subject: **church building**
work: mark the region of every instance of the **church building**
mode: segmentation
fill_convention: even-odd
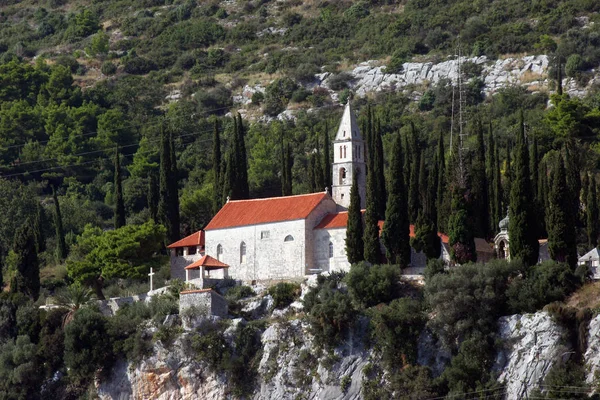
[[[209,271],[211,277],[220,278],[214,275],[221,273],[235,279],[247,281],[292,279],[323,272],[349,271],[350,267],[345,250],[346,230],[353,174],[357,174],[357,178],[362,210],[365,206],[366,190],[366,147],[349,101],[344,110],[341,122],[333,143],[334,158],[332,166],[332,195],[325,190],[319,193],[270,198],[228,201],[201,232],[197,232],[170,245],[171,255],[171,278],[190,278],[203,277],[206,271],[200,267],[200,271],[191,269],[205,256],[209,256],[226,266],[219,271]],[[424,255],[413,250],[410,270],[421,274],[426,262]],[[448,238],[444,235],[439,235],[442,242],[442,258],[449,262]],[[384,221],[379,221],[380,231]],[[410,232],[414,236],[414,226]]]

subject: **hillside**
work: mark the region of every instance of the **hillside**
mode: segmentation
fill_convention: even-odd
[[[149,397],[158,398],[364,398],[368,399],[481,398],[586,398],[597,389],[598,271],[592,263],[578,263],[578,256],[598,246],[600,235],[598,183],[600,176],[600,3],[593,0],[419,0],[387,1],[3,0],[0,7],[0,398],[21,399]],[[232,273],[222,286],[199,287],[230,308],[219,318],[198,309],[180,311],[180,292],[195,288],[172,277],[168,257],[207,254],[220,261],[220,243],[211,255],[201,239],[172,251],[166,246],[204,228],[227,201],[313,193],[334,212],[340,206],[326,194],[337,184],[347,186],[350,210],[339,227],[335,254],[347,269],[313,276],[307,249],[324,214],[316,205],[297,226],[299,231],[264,249],[282,252],[281,243],[294,243],[286,258],[301,254],[298,282],[243,285]],[[364,179],[351,190],[345,174],[360,171],[333,161],[353,145],[334,143],[344,104]],[[412,252],[428,263],[416,287],[402,273],[413,269]],[[245,264],[248,238],[236,238],[227,255]],[[329,267],[335,250],[324,229],[321,253]],[[498,260],[477,260],[481,247],[490,258],[495,237]],[[159,291],[149,295],[148,272]],[[282,265],[261,265],[276,276]],[[116,311],[106,304],[131,303]]]

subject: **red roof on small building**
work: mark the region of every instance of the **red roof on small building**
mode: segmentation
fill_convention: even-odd
[[[327,214],[319,224],[314,229],[327,229],[346,228],[348,220],[348,211],[336,212],[338,213]],[[438,235],[441,239],[443,243],[448,243],[449,239],[447,235],[442,233],[438,232]],[[411,238],[415,236],[415,226],[411,224],[409,227],[410,231],[409,234]],[[381,220],[377,223],[381,232],[383,228],[384,221]],[[365,210],[360,210],[364,214]]]
[[[226,203],[205,228],[205,231],[234,227],[304,219],[323,201],[331,197],[325,192],[302,195],[260,199],[230,201]]]
[[[197,269],[203,267],[207,269],[214,269],[229,268],[229,266],[212,257],[207,254],[197,261],[185,267],[186,270]]]
[[[178,248],[182,247],[201,246],[205,246],[205,235],[203,230],[199,230],[201,231],[196,232],[169,245],[168,248]]]

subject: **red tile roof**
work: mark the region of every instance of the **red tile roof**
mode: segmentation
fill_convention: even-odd
[[[225,204],[205,228],[205,231],[234,227],[262,224],[276,222],[297,220],[307,218],[312,211],[323,201],[331,197],[325,193],[314,193],[311,194],[281,197],[260,199],[231,201]]]
[[[335,213],[327,214],[319,224],[314,229],[329,229],[344,228],[347,226],[348,216],[348,212],[346,211]],[[448,243],[449,239],[447,235],[439,232],[438,231],[438,235],[441,239],[443,243]],[[411,238],[415,236],[415,227],[411,224],[409,228],[410,230],[409,234]],[[383,230],[384,221],[379,220],[378,223],[381,232],[382,228]],[[364,214],[364,210],[360,211]]]
[[[229,266],[212,257],[207,254],[197,261],[185,267],[186,270],[195,269],[202,267],[204,267],[209,270],[211,269],[215,269],[228,268]]]
[[[204,231],[200,230],[200,231],[196,232],[169,245],[168,248],[175,248],[195,246],[205,246],[205,236]]]

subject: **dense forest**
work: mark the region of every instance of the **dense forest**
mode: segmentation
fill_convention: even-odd
[[[344,102],[353,97],[346,68],[371,58],[383,61],[388,72],[398,72],[406,60],[446,60],[460,42],[463,54],[496,58],[515,53],[547,54],[550,58],[551,91],[530,92],[520,87],[506,87],[486,98],[481,91],[480,66],[464,63],[464,125],[456,123],[458,103],[449,79],[426,88],[417,100],[407,92],[389,90],[351,99],[369,146],[369,182],[364,235],[358,208],[349,210],[355,216],[352,261],[379,264],[377,220],[387,220],[382,239],[394,264],[407,267],[408,235],[390,227],[415,224],[416,236],[409,245],[436,259],[440,253],[437,231],[448,233],[455,263],[476,262],[473,238],[493,239],[500,221],[510,212],[511,254],[520,261],[446,273],[433,261],[428,268],[425,293],[394,287],[395,268],[358,266],[348,276],[323,279],[304,303],[316,336],[331,347],[352,327],[355,313],[368,316],[379,329],[372,340],[382,350],[383,364],[371,371],[374,383],[390,370],[392,388],[367,387],[374,399],[405,391],[430,397],[494,388],[495,381],[488,372],[492,355],[495,319],[508,313],[533,312],[554,301],[562,301],[587,280],[587,271],[576,266],[577,256],[598,245],[598,198],[600,94],[595,85],[580,99],[562,93],[562,76],[589,83],[600,60],[600,3],[591,0],[487,1],[233,1],[121,0],[111,1],[6,1],[0,10],[0,273],[0,398],[78,398],[88,391],[93,376],[122,353],[132,360],[143,356],[152,340],[139,325],[152,317],[158,324],[177,309],[178,291],[108,319],[86,305],[92,297],[100,299],[148,291],[146,275],[150,267],[157,269],[159,285],[169,278],[165,245],[204,227],[225,200],[309,193],[331,185],[331,146]],[[427,323],[427,313],[450,301],[444,295],[453,287],[468,293],[491,290],[487,311],[461,320],[465,304],[452,304],[457,311],[429,322],[449,345],[454,357],[450,368],[435,382],[424,368],[414,366],[414,353],[401,342],[413,343],[417,331],[404,332],[398,326]],[[243,86],[269,82],[243,109],[232,98]],[[547,239],[553,262],[537,265],[537,239]],[[331,91],[309,85],[321,71],[333,73]],[[555,307],[555,313],[577,323],[590,318]],[[38,310],[50,297],[62,305],[58,312]],[[273,119],[288,107],[299,110],[293,119]],[[379,280],[389,283],[389,295],[369,292],[378,285]],[[154,338],[170,339],[175,332],[161,325]],[[318,322],[331,319],[339,321],[334,327]]]

